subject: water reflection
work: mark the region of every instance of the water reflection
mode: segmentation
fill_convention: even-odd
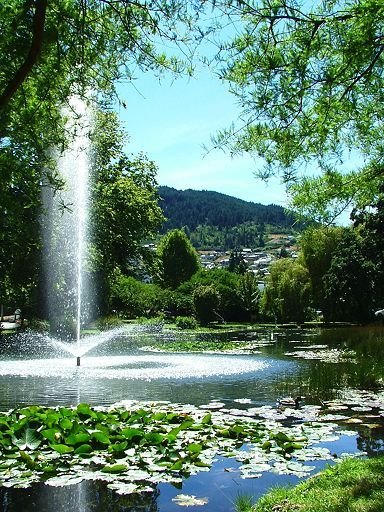
[[[156,500],[160,491],[138,495],[121,496],[108,489],[103,482],[83,482],[76,485],[65,487],[49,487],[43,484],[37,484],[27,489],[7,489],[0,486],[0,507],[3,512],[29,512],[33,511],[46,512],[66,512],[70,511],[83,512],[159,512]]]
[[[201,405],[217,400],[224,403],[227,408],[243,408],[238,399],[249,399],[247,406],[275,405],[278,399],[285,396],[305,396],[306,404],[320,404],[340,397],[346,389],[376,389],[384,372],[384,329],[376,328],[270,331],[266,329],[233,333],[205,334],[197,336],[197,340],[231,340],[253,342],[251,354],[211,355],[176,355],[141,351],[142,346],[155,345],[159,341],[174,341],[178,336],[190,338],[191,334],[134,332],[121,332],[94,345],[82,359],[82,365],[79,369],[65,350],[60,351],[45,338],[37,336],[3,337],[0,347],[0,411],[26,404],[56,405],[60,404],[73,405],[82,401],[95,405],[107,405],[123,400],[163,400]],[[73,510],[88,512],[131,511],[168,512],[181,508],[171,500],[180,492],[209,497],[209,504],[204,508],[208,512],[226,511],[233,509],[232,504],[238,492],[251,493],[256,497],[275,484],[298,481],[295,477],[282,478],[268,473],[257,481],[245,481],[227,471],[229,467],[235,468],[237,462],[219,459],[211,471],[186,480],[181,491],[169,485],[160,485],[154,494],[135,496],[119,496],[100,482],[87,482],[67,488],[53,488],[39,484],[30,489],[0,489],[0,509],[6,512],[38,511],[43,512]],[[359,449],[370,455],[384,452],[383,429],[359,425],[357,437],[346,437],[330,448],[334,453],[351,452]],[[320,354],[321,350],[347,351],[351,357],[331,359],[292,357],[293,352],[313,353]]]

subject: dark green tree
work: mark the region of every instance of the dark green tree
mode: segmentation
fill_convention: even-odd
[[[173,289],[177,288],[180,284],[188,280],[199,270],[200,266],[199,257],[183,230],[174,229],[161,238],[157,248],[157,252],[160,264],[160,279],[163,286]]]
[[[344,230],[341,238],[332,256],[331,265],[323,277],[325,300],[327,304],[327,318],[332,321],[366,322],[374,318],[373,314],[375,303],[375,289],[374,285],[375,271],[375,264],[366,257],[364,242],[357,230],[349,228]]]
[[[244,308],[249,314],[250,320],[254,321],[257,319],[260,307],[260,303],[261,295],[258,284],[258,280],[253,272],[246,272],[240,276],[238,284],[238,294],[240,297]]]
[[[309,273],[307,269],[296,260],[285,258],[276,261],[270,266],[270,271],[262,299],[262,306],[264,314],[280,322],[295,322],[300,323],[308,319],[308,313],[311,302],[310,290],[311,290]]]
[[[339,244],[343,236],[345,228],[339,227],[314,227],[306,230],[300,237],[301,259],[304,265],[308,270],[311,283],[313,306],[323,312],[325,321],[330,319],[332,306],[327,301],[324,285],[324,276],[330,268],[332,263],[332,259]]]
[[[217,312],[219,308],[220,302],[220,295],[213,285],[200,285],[195,288],[193,295],[193,302],[197,319],[201,324],[206,325],[211,322],[223,319]]]

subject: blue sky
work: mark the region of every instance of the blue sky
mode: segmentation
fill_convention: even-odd
[[[212,190],[250,201],[266,204],[287,204],[284,188],[276,179],[266,184],[257,180],[253,174],[258,164],[249,156],[234,158],[220,150],[213,150],[207,154],[203,146],[210,146],[210,136],[220,129],[227,127],[238,118],[239,113],[234,96],[230,94],[220,80],[203,68],[192,78],[179,78],[173,81],[167,76],[160,81],[150,73],[139,75],[133,84],[120,85],[119,91],[127,106],[119,110],[119,116],[130,137],[130,141],[127,147],[128,152],[145,152],[158,166],[158,183],[180,189]]]

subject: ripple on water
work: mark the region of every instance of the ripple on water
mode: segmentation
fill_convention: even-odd
[[[77,367],[75,358],[47,359],[37,359],[10,361],[4,361],[0,363],[0,375],[48,377],[70,377],[77,373],[84,374],[84,376],[92,375],[93,378],[112,379],[180,379],[213,376],[226,376],[238,374],[252,373],[264,370],[269,366],[269,362],[259,359],[252,359],[242,356],[187,355],[165,354],[151,354],[148,355],[110,356],[104,357],[85,357],[81,361],[81,366]]]

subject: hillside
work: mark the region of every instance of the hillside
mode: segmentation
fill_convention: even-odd
[[[243,247],[264,247],[266,239],[265,234],[273,232],[290,232],[293,220],[280,205],[264,205],[246,201],[220,193],[211,191],[198,191],[189,189],[184,191],[164,186],[159,187],[160,204],[167,219],[163,226],[163,232],[176,228],[184,228],[194,246],[198,249],[234,250]]]
[[[287,229],[292,225],[292,219],[285,212],[283,207],[276,205],[264,205],[246,201],[220,193],[211,191],[198,191],[189,189],[183,191],[161,185],[158,190],[161,198],[160,204],[167,219],[163,230],[167,230],[186,226],[192,231],[199,226],[207,225],[222,228],[228,228],[251,222],[258,224],[266,224]]]

